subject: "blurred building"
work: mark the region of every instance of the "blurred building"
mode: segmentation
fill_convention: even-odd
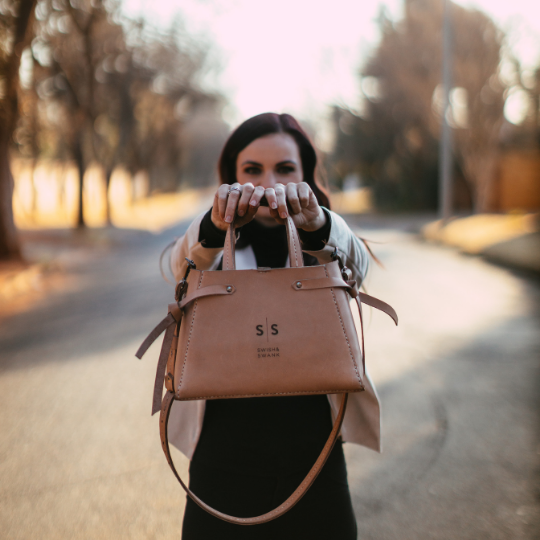
[[[510,212],[515,211],[540,211],[540,127],[537,134],[531,125],[515,126],[508,124],[505,128],[499,158],[497,172],[491,194],[490,207],[492,211]]]

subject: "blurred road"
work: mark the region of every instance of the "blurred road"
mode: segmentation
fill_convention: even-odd
[[[420,242],[412,232],[422,220],[355,218],[349,221],[365,237],[379,243],[372,246],[385,265],[385,271],[373,266],[367,291],[393,305],[401,317],[397,330],[384,315],[370,314],[367,335],[367,363],[383,401],[384,454],[379,454],[346,444],[349,478],[361,539],[518,540],[540,538],[540,510],[538,484],[540,457],[539,410],[540,284],[495,266]],[[167,539],[180,537],[184,498],[161,453],[156,419],[149,416],[158,343],[140,363],[133,355],[143,337],[161,317],[172,293],[158,273],[157,262],[161,249],[185,228],[179,226],[160,235],[122,233],[110,249],[98,255],[81,251],[69,269],[69,287],[38,298],[30,311],[20,310],[0,322],[0,539]],[[187,463],[177,452],[176,459],[185,475]]]

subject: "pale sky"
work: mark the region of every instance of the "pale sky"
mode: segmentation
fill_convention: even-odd
[[[142,15],[155,24],[168,27],[175,13],[180,13],[189,31],[213,42],[223,67],[216,80],[209,80],[206,84],[226,94],[233,103],[227,112],[227,120],[233,125],[255,114],[268,111],[290,112],[317,125],[329,110],[328,105],[335,103],[355,109],[360,107],[358,71],[378,41],[377,18],[383,3],[391,19],[398,19],[402,12],[402,0],[330,0],[323,2],[303,0],[124,0],[124,13],[133,16]],[[510,45],[525,65],[532,67],[540,63],[540,0],[458,0],[459,4],[480,9],[492,17],[502,29],[510,33]]]

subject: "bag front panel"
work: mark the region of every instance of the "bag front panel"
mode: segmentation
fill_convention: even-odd
[[[359,345],[346,291],[342,288],[307,290],[296,290],[293,286],[295,281],[340,276],[337,262],[321,266],[264,270],[194,271],[190,279],[188,294],[199,288],[215,285],[223,285],[235,287],[231,295],[200,298],[186,308],[181,327],[174,379],[177,399],[207,399],[279,395],[355,392],[363,389]]]

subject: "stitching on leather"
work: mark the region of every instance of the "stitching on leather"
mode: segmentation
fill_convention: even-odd
[[[230,231],[228,228],[227,232],[225,245],[224,258],[224,264],[227,269],[230,267],[228,260],[229,258],[229,246],[226,244],[230,243]],[[226,241],[229,240],[229,242]]]
[[[350,344],[349,339],[345,330],[339,307],[336,300],[335,295],[333,288],[330,288],[335,305],[343,332],[348,346],[349,352],[353,366],[359,382],[362,386],[362,381],[355,361],[352,352]],[[328,272],[326,266],[324,266],[325,273],[328,279],[329,277]]]
[[[186,350],[180,379],[177,392],[180,389],[183,381],[183,377],[187,360],[188,353],[194,324],[196,311],[198,304],[198,298],[194,303],[193,307],[193,311],[191,324],[188,338],[186,346]],[[205,271],[201,271],[201,273],[197,289],[200,289],[204,272]]]
[[[306,394],[310,395],[329,394],[333,394],[350,393],[355,391],[348,389],[328,389],[330,390],[306,391],[287,392],[275,393],[266,393],[248,394],[240,395],[236,394],[228,395],[222,395],[204,396],[185,398],[179,399],[179,401],[200,400],[216,399],[225,398],[233,398],[256,397],[269,396],[292,395],[297,395]],[[362,386],[362,392],[364,389],[363,384]]]
[[[298,256],[296,248],[296,242],[294,241],[295,239],[292,232],[292,226],[288,228],[291,230],[291,234],[289,235],[294,251],[296,266],[297,268],[299,264]]]

